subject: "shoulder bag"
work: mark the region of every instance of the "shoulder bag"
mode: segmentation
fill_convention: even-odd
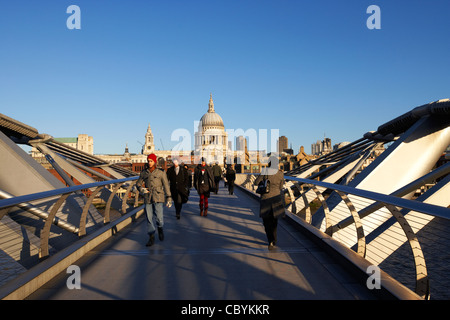
[[[259,183],[255,192],[259,194],[262,194],[269,193],[270,189],[270,182],[266,175],[263,179],[263,180],[259,182]]]

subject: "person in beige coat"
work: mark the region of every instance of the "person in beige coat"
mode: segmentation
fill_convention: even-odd
[[[268,193],[262,193],[260,200],[260,216],[262,219],[269,245],[269,249],[273,249],[275,247],[277,239],[277,232],[278,218],[285,215],[284,199],[281,191],[284,185],[284,175],[282,171],[278,169],[278,159],[275,157],[270,157],[268,167],[263,169],[260,175],[255,180],[254,184],[257,185],[264,179],[268,179],[270,183],[270,189]]]

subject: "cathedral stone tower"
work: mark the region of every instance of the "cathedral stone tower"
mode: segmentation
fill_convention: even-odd
[[[145,143],[142,149],[142,153],[146,155],[153,153],[155,151],[154,138],[151,129],[150,125],[149,123],[147,131],[145,135]]]

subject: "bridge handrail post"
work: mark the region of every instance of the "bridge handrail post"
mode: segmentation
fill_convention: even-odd
[[[305,221],[309,224],[313,223],[312,222],[312,219],[311,208],[310,208],[308,200],[304,191],[303,193],[302,191],[301,195],[303,199],[305,206]]]
[[[49,257],[49,244],[50,228],[54,221],[57,212],[61,206],[66,200],[71,193],[66,193],[61,195],[57,201],[53,206],[45,222],[44,226],[41,230],[40,235],[40,240],[39,259],[43,259]]]
[[[110,221],[110,210],[113,199],[116,194],[120,188],[125,182],[119,182],[121,183],[116,183],[115,186],[108,199],[107,202],[105,209],[104,218],[104,224],[109,223]]]
[[[92,203],[97,194],[104,186],[97,186],[88,199],[85,204],[80,218],[79,227],[79,231],[78,233],[79,237],[86,235],[86,226],[87,214]]]
[[[416,273],[416,287],[415,292],[424,299],[428,299],[429,293],[429,282],[426,264],[423,252],[419,241],[417,237],[412,228],[401,212],[393,205],[388,204],[384,204],[387,209],[389,210],[392,215],[397,221],[401,227],[407,239],[411,249],[414,260],[415,267]]]
[[[324,212],[325,220],[325,233],[329,235],[330,236],[332,236],[333,230],[332,231],[332,226],[330,218],[330,214],[328,206],[326,201],[323,195],[322,194],[314,184],[311,184],[311,189],[316,193],[317,197],[321,203]]]
[[[127,203],[131,190],[135,184],[136,183],[129,183],[129,184],[126,190],[122,200],[121,213],[121,214],[125,214],[126,212],[126,207]]]
[[[295,201],[295,197],[294,193],[290,187],[291,186],[286,186],[286,184],[289,182],[286,182],[285,185],[285,190],[287,190],[290,198],[290,204],[292,209],[291,211],[295,214],[297,213]],[[292,184],[292,183],[290,184],[295,185],[297,184]]]
[[[353,218],[356,230],[357,240],[357,252],[360,256],[365,257],[366,251],[366,244],[364,230],[360,217],[359,213],[358,213],[353,204],[349,198],[346,194],[340,191],[336,191],[343,201],[344,201],[348,208]]]

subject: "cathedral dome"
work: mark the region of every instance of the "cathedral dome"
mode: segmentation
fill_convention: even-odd
[[[208,112],[203,115],[200,120],[200,124],[203,128],[204,130],[212,127],[217,128],[224,128],[223,120],[222,119],[220,115],[215,112],[214,108],[214,104],[212,98],[212,93],[210,96]]]
[[[228,147],[228,134],[225,130],[223,121],[220,115],[215,112],[211,93],[208,107],[208,111],[201,118],[198,124],[198,130],[195,134],[195,154],[197,157],[195,161],[199,161],[202,157],[206,159],[208,163],[211,162],[219,162],[222,166],[224,163],[224,157],[226,156]]]

